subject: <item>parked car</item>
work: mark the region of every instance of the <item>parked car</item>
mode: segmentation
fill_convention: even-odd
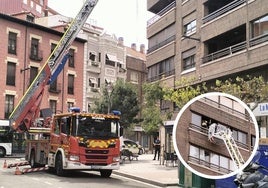
[[[126,149],[130,151],[134,154],[138,154],[140,155],[144,153],[144,148],[140,145],[135,142],[135,141],[128,139],[124,139],[123,142],[122,149]]]

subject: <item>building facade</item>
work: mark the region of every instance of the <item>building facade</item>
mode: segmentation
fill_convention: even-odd
[[[147,26],[148,49],[147,54],[148,82],[160,81],[171,87],[176,88],[175,81],[184,78],[189,78],[194,80],[194,84],[205,82],[210,85],[214,85],[216,79],[234,78],[238,76],[243,77],[247,75],[256,76],[262,75],[266,81],[268,78],[267,72],[268,62],[268,55],[267,51],[268,47],[268,39],[267,35],[268,29],[267,25],[268,11],[268,6],[264,0],[219,0],[221,1],[207,0],[198,1],[192,0],[170,0],[166,1],[156,0],[147,0],[147,9],[156,15],[148,21]],[[161,109],[167,111],[174,111],[174,115],[170,120],[174,120],[175,116],[178,112],[176,105],[163,101]],[[267,123],[261,125],[267,127]]]
[[[0,103],[3,108],[0,117],[2,119],[8,119],[9,115],[22,97],[33,80],[46,61],[53,49],[55,48],[63,33],[29,22],[5,15],[1,14],[1,21],[2,25],[0,35],[3,39],[1,43],[1,48],[3,49],[0,56],[0,62],[2,62],[1,77],[2,93],[3,97],[1,98]],[[53,83],[46,88],[41,104],[41,108],[45,108],[49,107],[53,109],[53,113],[67,111],[69,107],[74,105],[78,106],[82,106],[83,93],[82,88],[78,87],[83,81],[83,76],[80,72],[84,71],[83,70],[84,57],[76,54],[84,54],[84,43],[87,41],[80,39],[76,39],[70,49],[72,55],[63,71]]]

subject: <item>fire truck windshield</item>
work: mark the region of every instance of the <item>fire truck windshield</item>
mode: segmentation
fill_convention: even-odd
[[[119,122],[117,120],[113,119],[98,118],[86,117],[79,117],[77,122],[76,130],[76,136],[80,136],[90,138],[114,138],[118,137]]]

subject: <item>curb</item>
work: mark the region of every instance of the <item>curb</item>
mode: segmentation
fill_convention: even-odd
[[[140,177],[124,173],[116,171],[112,171],[114,172],[112,173],[120,176],[123,176],[128,178],[136,180],[150,184],[155,185],[161,187],[174,186],[178,186],[178,183],[163,183],[155,181],[148,179],[147,179]]]

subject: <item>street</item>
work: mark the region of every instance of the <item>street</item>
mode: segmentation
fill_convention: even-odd
[[[118,175],[112,174],[111,178],[102,178],[98,172],[91,171],[89,172],[72,172],[68,173],[66,177],[60,177],[46,171],[34,172],[29,173],[20,175],[15,175],[16,167],[10,168],[3,168],[2,164],[3,166],[5,159],[8,163],[14,161],[20,162],[18,159],[0,158],[1,169],[0,170],[0,188],[11,188],[15,187],[26,188],[37,188],[35,187],[44,188],[72,188],[77,187],[81,188],[102,187],[108,187],[112,188],[114,187],[118,188],[123,187],[135,188],[148,187],[158,187],[149,184],[134,180],[130,179]],[[22,166],[18,168],[21,170],[29,166]]]

